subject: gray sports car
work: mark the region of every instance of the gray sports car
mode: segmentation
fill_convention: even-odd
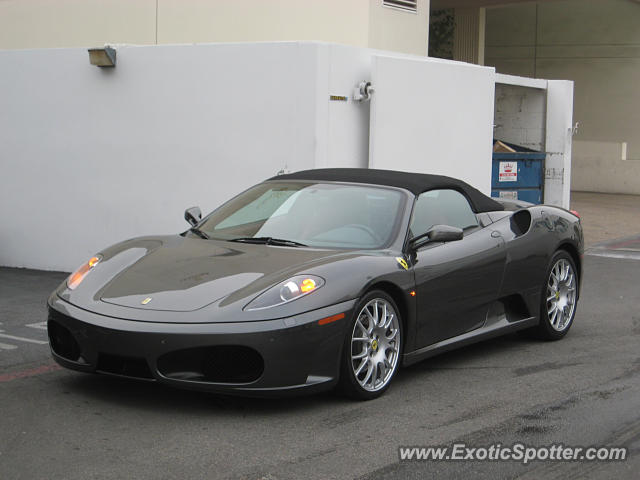
[[[560,339],[567,333],[574,319],[582,273],[583,235],[578,215],[557,207],[495,200],[459,180],[448,177],[368,169],[321,169],[276,176],[247,190],[203,218],[197,206],[184,212],[191,227],[181,234],[130,239],[102,250],[67,278],[49,298],[48,329],[52,355],[59,364],[72,369],[156,381],[179,387],[248,395],[260,395],[318,391],[338,386],[348,395],[362,399],[376,398],[388,388],[398,368],[450,349],[523,328],[544,339]]]

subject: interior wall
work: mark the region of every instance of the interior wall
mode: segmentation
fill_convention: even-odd
[[[487,9],[486,42],[486,64],[495,66],[498,72],[537,77],[569,79],[575,81],[574,120],[580,124],[574,139],[574,189],[615,193],[631,193],[614,177],[615,165],[623,160],[619,153],[623,142],[627,144],[627,163],[629,171],[636,171],[633,162],[640,162],[640,93],[637,80],[640,74],[640,3],[627,0],[564,0],[554,2],[534,3]],[[594,143],[617,144],[617,148],[598,148],[598,165],[611,165],[611,169],[596,170],[582,174],[577,169],[590,168],[595,164],[584,156]],[[586,184],[579,179],[590,179]],[[640,189],[632,193],[640,194]]]

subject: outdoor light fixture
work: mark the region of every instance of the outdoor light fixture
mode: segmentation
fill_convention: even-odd
[[[88,49],[91,64],[100,67],[115,67],[116,63],[116,52],[115,48],[109,46],[105,46],[101,48],[96,48]]]

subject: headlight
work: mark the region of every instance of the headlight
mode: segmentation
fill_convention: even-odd
[[[102,257],[101,254],[93,257],[87,262],[81,266],[67,278],[67,285],[69,289],[74,290],[83,280],[88,273],[101,261]]]
[[[324,285],[325,281],[320,277],[313,275],[297,275],[272,287],[254,299],[245,306],[245,310],[254,310],[272,307],[284,304],[314,292]]]

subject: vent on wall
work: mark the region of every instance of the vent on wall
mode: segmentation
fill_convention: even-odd
[[[412,12],[417,12],[417,0],[383,0],[383,6],[385,6]]]

